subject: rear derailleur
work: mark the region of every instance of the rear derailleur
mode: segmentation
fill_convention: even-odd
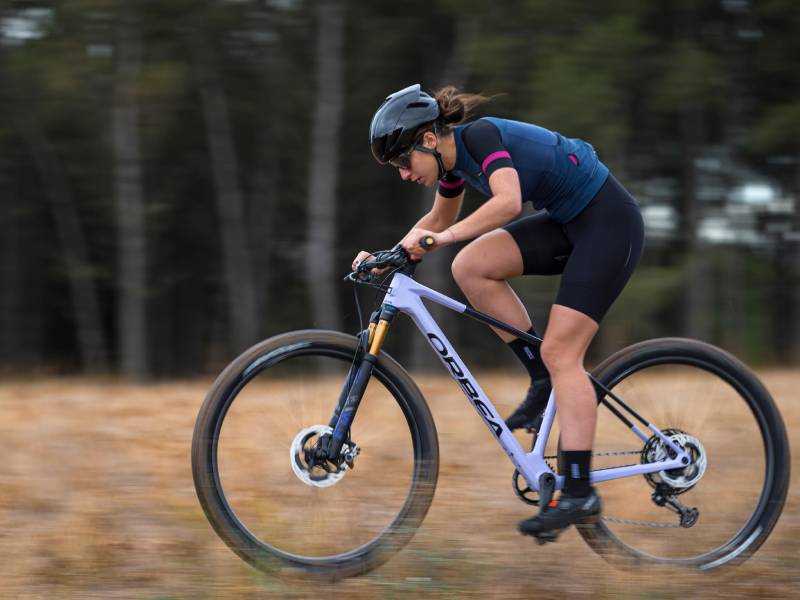
[[[652,501],[658,506],[665,507],[678,515],[680,520],[680,527],[689,528],[693,526],[697,523],[699,516],[699,510],[696,508],[689,508],[681,502],[674,493],[674,490],[665,484],[657,484],[651,496]]]

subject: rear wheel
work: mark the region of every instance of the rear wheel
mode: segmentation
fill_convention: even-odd
[[[597,484],[604,503],[604,519],[596,524],[579,527],[579,531],[592,548],[612,562],[624,565],[641,563],[682,565],[703,570],[742,563],[763,544],[781,513],[788,488],[790,460],[788,442],[782,419],[769,393],[748,368],[731,355],[713,346],[692,340],[670,338],[649,341],[626,348],[601,364],[593,374],[599,381],[661,431],[687,450],[693,459],[689,467],[638,477],[630,477]],[[666,455],[664,445],[654,436],[646,445],[630,434],[626,426],[603,407],[599,408],[593,469],[660,460]]]
[[[343,450],[350,453],[351,466],[335,473],[313,462],[313,450],[320,437],[330,432],[328,425],[353,360],[358,339],[339,332],[308,330],[280,335],[260,343],[235,360],[217,379],[203,404],[196,423],[192,448],[193,475],[198,496],[211,525],[234,552],[258,569],[272,573],[316,575],[334,579],[370,570],[389,558],[410,540],[432,501],[438,473],[438,444],[434,422],[420,391],[400,365],[381,352]]]

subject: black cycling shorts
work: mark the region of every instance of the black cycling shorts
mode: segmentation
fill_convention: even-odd
[[[638,206],[633,198],[610,173],[608,178],[595,196],[581,213],[565,224],[554,221],[545,212],[518,219],[503,228],[511,234],[521,251],[525,275],[544,275],[563,274],[555,303],[581,312],[599,323],[627,283],[639,261],[644,247],[644,225]]]

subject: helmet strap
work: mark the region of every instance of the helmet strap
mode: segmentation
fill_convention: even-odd
[[[418,151],[424,152],[433,155],[436,159],[438,164],[439,170],[439,179],[442,179],[446,173],[446,169],[441,155],[437,148],[429,148],[421,145],[417,145],[414,149]]]

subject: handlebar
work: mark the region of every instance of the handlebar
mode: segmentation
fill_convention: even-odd
[[[414,261],[403,247],[398,244],[390,250],[379,251],[372,254],[372,258],[364,261],[357,265],[356,269],[347,275],[344,279],[360,283],[371,283],[375,277],[370,272],[374,269],[384,269],[388,267],[393,267],[398,271],[412,276],[417,265],[420,261]],[[417,242],[425,250],[431,249],[435,244],[433,236],[425,236]]]

